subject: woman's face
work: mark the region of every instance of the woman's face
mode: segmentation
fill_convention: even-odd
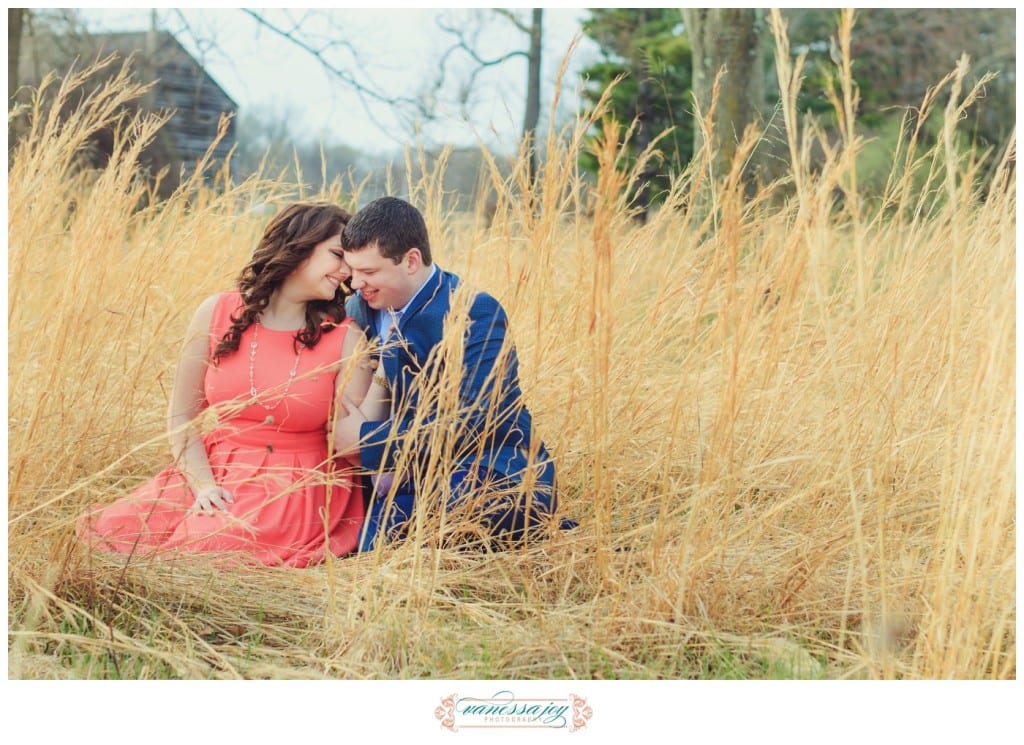
[[[297,266],[285,281],[285,285],[302,296],[306,301],[315,300],[332,300],[341,284],[351,276],[351,272],[345,260],[341,245],[340,233],[316,245],[309,257]]]

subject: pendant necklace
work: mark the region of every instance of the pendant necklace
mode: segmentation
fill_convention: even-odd
[[[258,331],[261,325],[258,318],[253,325],[253,338],[250,344],[249,371],[250,394],[253,399],[254,403],[259,403],[254,378],[255,358],[258,345]],[[304,345],[300,344],[296,353],[295,360],[281,395],[273,405],[269,406],[264,403],[260,404],[268,411],[274,411],[287,396],[293,381],[296,377],[301,355]],[[274,416],[268,416],[265,423],[274,424]]]

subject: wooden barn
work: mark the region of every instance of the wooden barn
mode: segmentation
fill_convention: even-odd
[[[156,81],[156,85],[138,106],[155,111],[170,111],[174,114],[163,128],[157,142],[146,151],[145,165],[155,172],[169,165],[168,175],[160,190],[166,194],[178,184],[183,173],[189,173],[215,140],[221,115],[237,113],[237,105],[189,52],[166,30],[121,33],[29,36],[22,40],[18,77],[21,85],[37,86],[48,72],[55,71],[62,76],[72,64],[79,70],[90,61],[115,53],[130,61],[135,75],[142,82]],[[216,160],[222,160],[235,143],[235,124],[233,116],[227,133],[213,152]],[[103,145],[101,141],[97,146],[102,156]]]

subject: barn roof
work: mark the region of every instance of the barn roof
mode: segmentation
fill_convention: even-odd
[[[156,83],[143,100],[143,105],[150,110],[175,112],[161,130],[171,145],[172,157],[188,162],[204,155],[216,136],[221,115],[236,113],[239,107],[202,65],[167,31],[148,31],[55,35],[46,33],[25,38],[22,50],[22,82],[37,86],[47,70],[63,71],[73,64],[78,68],[114,53],[131,60],[131,68],[139,81]],[[223,158],[235,141],[235,123],[233,119],[229,124],[227,134],[213,151],[216,158]]]
[[[210,95],[219,100],[224,110],[237,110],[239,106],[196,58],[185,49],[171,33],[164,31],[145,31],[55,35],[45,31],[37,35],[29,35],[22,39],[19,72],[19,84],[38,85],[48,70],[63,71],[73,64],[80,69],[89,62],[115,52],[125,58],[132,57],[137,74],[145,81],[157,79],[172,85],[188,77],[195,89],[197,81],[204,95]]]
[[[134,54],[144,58],[150,59],[155,68],[160,71],[155,77],[165,78],[166,66],[177,61],[190,60],[197,71],[203,75],[233,110],[238,108],[236,103],[195,57],[184,48],[172,34],[166,31],[141,31],[137,32],[115,32],[91,34],[100,53],[116,51],[126,57]]]

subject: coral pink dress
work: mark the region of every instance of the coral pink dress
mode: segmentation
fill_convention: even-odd
[[[276,331],[252,325],[242,334],[238,351],[229,353],[207,369],[205,380],[206,404],[217,412],[218,425],[203,438],[215,481],[234,495],[228,511],[208,515],[188,512],[195,499],[181,472],[173,464],[125,498],[81,516],[77,526],[79,538],[99,549],[140,555],[169,550],[228,553],[245,560],[302,567],[324,560],[326,549],[338,557],[354,550],[364,517],[363,497],[351,471],[329,459],[327,429],[342,352],[342,343],[352,319],[347,319],[339,326],[324,333],[314,349],[303,348],[296,367],[293,331]],[[210,359],[240,303],[238,291],[221,294],[214,311],[209,338]],[[258,396],[254,405],[250,393],[250,375]],[[250,367],[254,333],[258,333],[257,347]],[[287,381],[294,367],[296,373],[290,385]]]

